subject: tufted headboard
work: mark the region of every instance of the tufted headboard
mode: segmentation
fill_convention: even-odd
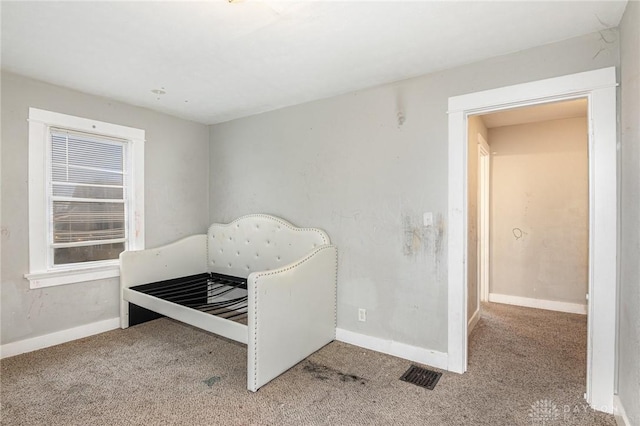
[[[207,261],[208,271],[232,276],[247,277],[251,272],[277,269],[302,258],[318,246],[331,243],[328,236],[323,230],[312,228],[299,228],[284,220],[273,216],[261,214],[254,214],[241,217],[228,224],[213,223],[209,228],[207,236]]]

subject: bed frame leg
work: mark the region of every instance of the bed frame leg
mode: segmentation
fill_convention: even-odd
[[[129,326],[133,326],[139,324],[153,320],[163,317],[163,315],[157,313],[147,309],[139,306],[129,302]]]

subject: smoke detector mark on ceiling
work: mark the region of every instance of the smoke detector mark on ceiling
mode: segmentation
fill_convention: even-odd
[[[158,96],[155,98],[158,100],[160,100],[160,96],[167,94],[165,93],[167,92],[163,89],[165,88],[163,87],[159,89],[152,89],[151,92]]]

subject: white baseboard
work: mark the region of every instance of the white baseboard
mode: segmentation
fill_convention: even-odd
[[[613,412],[616,420],[617,426],[631,426],[631,422],[627,416],[624,408],[621,401],[618,396],[619,395],[614,395],[613,402]]]
[[[121,320],[117,317],[88,324],[36,337],[9,343],[0,346],[0,358],[5,358],[37,350],[79,339],[119,328]]]
[[[489,293],[489,301],[499,303],[549,310],[570,313],[587,315],[587,304],[579,304],[546,300],[507,295],[494,293]]]
[[[441,369],[447,369],[448,361],[448,354],[430,350],[398,342],[365,335],[338,328],[336,331],[336,340],[364,348],[391,355],[430,366]]]
[[[468,337],[470,335],[473,329],[476,325],[478,322],[480,318],[480,309],[478,308],[471,317],[468,322],[467,333]]]

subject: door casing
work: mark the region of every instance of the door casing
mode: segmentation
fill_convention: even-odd
[[[617,307],[617,155],[616,84],[615,67],[601,69],[478,92],[449,98],[448,191],[448,348],[447,359],[449,371],[464,373],[467,368],[467,220],[467,160],[468,116],[514,108],[585,97],[588,101],[589,133],[589,257],[587,361],[586,400],[596,410],[612,413],[615,387],[615,346]]]

